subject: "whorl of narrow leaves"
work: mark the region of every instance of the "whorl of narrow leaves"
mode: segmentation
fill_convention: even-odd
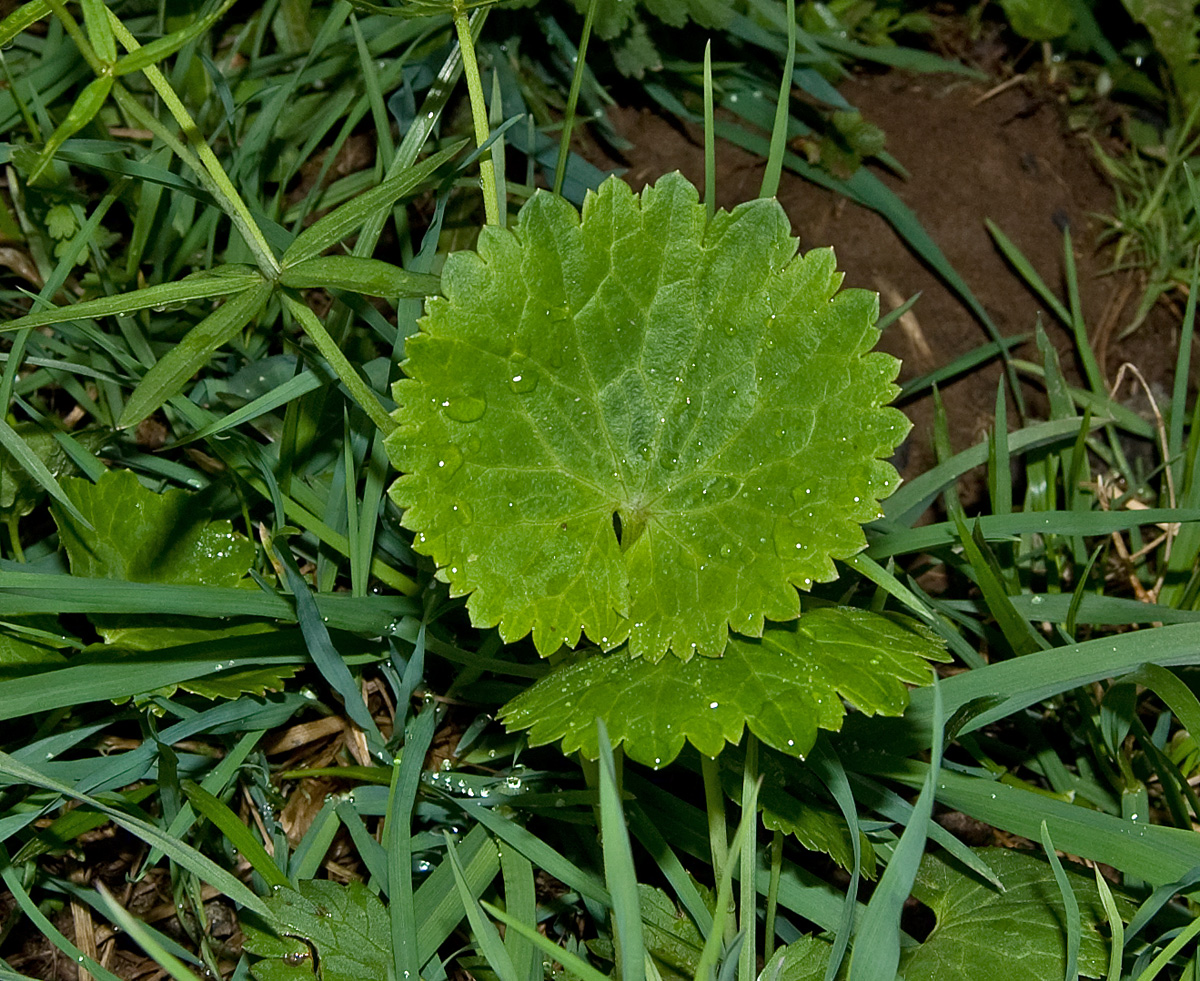
[[[509,643],[530,632],[542,655],[578,642],[582,633],[606,650],[628,640],[631,654],[657,661],[670,649],[682,658],[722,655],[730,632],[760,636],[765,618],[784,622],[800,615],[797,589],[836,577],[832,559],[850,557],[866,544],[859,523],[873,519],[899,479],[886,459],[910,427],[890,401],[899,362],[871,349],[878,337],[876,294],[841,286],[831,249],[800,254],[778,202],[758,199],[707,220],[694,186],[674,173],[637,195],[616,178],[606,181],[579,214],[563,200],[539,191],[522,210],[515,231],[486,227],[477,251],[450,255],[442,277],[444,296],[431,300],[419,334],[409,337],[389,453],[401,476],[390,490],[421,553],[431,556],[455,595],[469,594],[468,609],[477,626],[496,626]]]

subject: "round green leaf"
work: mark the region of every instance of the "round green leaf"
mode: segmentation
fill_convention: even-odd
[[[926,628],[863,610],[823,607],[785,625],[772,625],[760,639],[733,636],[723,658],[694,658],[684,665],[670,659],[656,663],[619,654],[585,656],[542,679],[504,706],[499,716],[509,730],[529,729],[530,744],[539,745],[562,739],[563,753],[581,752],[594,760],[598,754],[596,718],[603,719],[614,745],[623,742],[626,756],[658,769],[674,760],[687,739],[701,752],[715,758],[726,743],[739,744],[746,724],[765,744],[801,759],[814,745],[818,729],[839,730],[845,713],[842,696],[866,714],[901,715],[908,704],[908,684],[925,684],[931,679],[927,659],[946,660],[940,641]]]
[[[628,639],[631,654],[657,661],[669,648],[682,658],[723,653],[730,628],[757,637],[766,618],[784,622],[800,615],[797,589],[836,577],[832,559],[850,557],[866,545],[859,523],[878,517],[879,504],[900,482],[886,459],[910,427],[902,413],[884,406],[896,393],[897,360],[871,349],[878,337],[876,294],[841,286],[831,249],[799,254],[785,213],[775,200],[755,200],[707,221],[694,186],[673,173],[638,195],[613,178],[585,201],[582,218],[566,201],[540,191],[521,211],[515,231],[486,227],[478,251],[450,255],[441,278],[445,296],[431,300],[419,333],[409,338],[388,451],[401,476],[390,490],[421,553],[431,556],[455,595],[468,594],[471,618],[511,642],[529,633],[544,656],[585,635],[606,651]]]

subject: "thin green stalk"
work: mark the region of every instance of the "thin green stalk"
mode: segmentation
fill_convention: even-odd
[[[779,830],[774,830],[770,851],[770,876],[766,902],[763,956],[764,963],[769,963],[775,952],[775,924],[782,867],[783,845],[783,833]]]
[[[159,69],[153,65],[148,65],[143,72],[186,136],[188,142],[202,165],[197,174],[222,205],[254,256],[264,274],[272,279],[280,273],[280,266],[262,231],[252,217],[245,203],[188,111]],[[125,49],[131,53],[142,47],[116,15],[109,11],[109,19],[115,35]]]
[[[758,851],[756,844],[757,820],[757,800],[760,783],[758,759],[759,755],[759,740],[753,733],[748,733],[743,773],[741,804],[746,837],[740,856],[740,907],[742,942],[738,966],[739,981],[754,981],[757,976],[757,955],[756,944],[757,922],[757,895],[756,878]]]
[[[704,56],[703,82],[704,86],[704,133],[705,165],[705,203],[707,218],[711,221],[715,213],[716,201],[716,176],[713,86],[710,39],[706,44]]]
[[[19,516],[14,512],[10,512],[5,518],[9,533],[14,559],[18,562],[25,562],[23,550],[20,540],[19,531]]]
[[[705,796],[713,877],[715,882],[720,882],[725,871],[724,866],[729,847],[725,815],[724,795],[720,783],[718,759],[701,754],[702,773]],[[724,942],[730,943],[736,935],[736,923],[731,915],[725,918]]]
[[[466,78],[472,111],[477,146],[482,146],[487,140],[490,132],[482,84],[469,23],[465,10],[461,5],[455,4],[454,24],[459,40],[464,74]],[[481,185],[484,201],[486,224],[499,225],[499,216],[494,169],[490,156],[484,155],[479,160]]]
[[[573,75],[568,97],[561,135],[553,188],[554,195],[561,195],[561,190],[564,179],[577,102],[583,76],[587,49],[598,0],[590,0],[577,52]]]
[[[787,0],[787,50],[767,162],[759,195],[760,199],[775,197],[779,185],[786,146],[787,131],[790,114],[790,98],[795,60],[796,30],[795,0]]]

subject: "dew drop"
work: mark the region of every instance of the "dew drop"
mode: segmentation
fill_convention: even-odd
[[[468,423],[476,421],[484,415],[486,410],[486,401],[483,397],[467,396],[456,396],[443,403],[444,408],[447,416],[456,421],[464,423]]]
[[[727,559],[731,557],[733,550],[729,544],[725,544],[720,547],[720,556]]]
[[[466,526],[471,524],[473,520],[473,513],[471,507],[465,502],[458,502],[451,507],[459,524]]]
[[[457,446],[451,444],[446,447],[437,463],[439,477],[444,480],[450,480],[462,466],[463,459],[462,454]]]
[[[518,394],[527,395],[533,392],[538,386],[539,376],[535,365],[523,355],[515,354],[509,361],[509,387]]]

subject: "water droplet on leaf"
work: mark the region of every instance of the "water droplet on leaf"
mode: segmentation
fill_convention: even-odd
[[[444,480],[450,480],[461,467],[463,460],[462,454],[457,446],[451,444],[446,446],[437,464],[439,477]]]
[[[482,417],[486,410],[486,401],[483,397],[467,396],[456,396],[443,403],[447,416],[456,421],[464,423],[468,423],[476,421]]]

